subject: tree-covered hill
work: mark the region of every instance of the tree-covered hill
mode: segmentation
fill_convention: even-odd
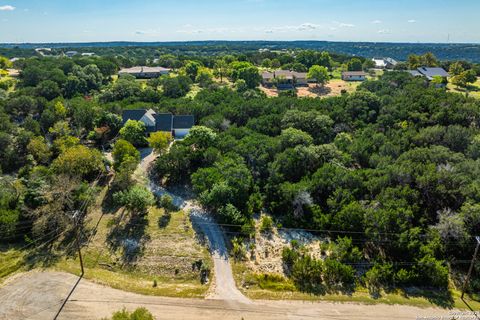
[[[367,57],[390,57],[404,62],[410,54],[424,54],[432,51],[440,60],[463,60],[480,63],[480,44],[434,43],[423,43],[349,42],[311,41],[192,41],[190,42],[117,42],[67,43],[45,43],[37,44],[33,43],[17,44],[0,44],[0,54],[8,56],[16,51],[4,51],[6,49],[24,49],[33,54],[33,48],[47,47],[66,50],[76,50],[100,52],[104,49],[137,47],[142,48],[154,47],[180,53],[194,53],[198,55],[207,54],[215,55],[229,53],[244,53],[250,51],[256,51],[260,49],[280,50],[287,49],[308,49],[333,52],[340,54],[353,55]],[[15,54],[22,57],[22,50],[18,50]]]

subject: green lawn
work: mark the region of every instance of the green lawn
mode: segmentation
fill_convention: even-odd
[[[15,246],[7,248],[5,247],[0,249],[0,284],[8,277],[18,272],[25,271],[26,269],[24,265],[24,260],[25,252],[19,250]]]
[[[468,93],[470,97],[474,97],[475,98],[480,99],[480,78],[477,78],[477,81],[469,86],[468,89]],[[450,92],[460,93],[465,94],[467,93],[467,90],[463,88],[459,88],[452,84],[453,83],[448,83],[447,88]]]

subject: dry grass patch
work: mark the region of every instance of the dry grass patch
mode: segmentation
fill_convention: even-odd
[[[85,277],[95,282],[120,289],[144,294],[177,297],[204,297],[209,285],[201,283],[199,270],[192,267],[195,262],[201,260],[208,266],[212,265],[210,256],[207,250],[196,236],[187,213],[183,211],[173,212],[167,215],[164,210],[159,208],[151,208],[145,217],[132,217],[121,209],[116,212],[103,214],[101,204],[97,204],[96,209],[90,212],[88,226],[93,229],[98,224],[96,232],[89,245],[83,249],[83,253],[86,270]],[[76,257],[69,259],[63,259],[55,265],[55,269],[79,274],[79,263]],[[99,198],[100,200],[105,194],[105,188]]]

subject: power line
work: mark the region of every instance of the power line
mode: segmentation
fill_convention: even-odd
[[[55,236],[44,242],[37,246],[40,247],[41,247],[57,239],[62,235],[68,231],[66,230],[59,234],[60,235]],[[12,267],[18,263],[16,262],[9,265],[8,265],[2,269],[0,269],[0,273]],[[25,250],[29,246],[35,245],[37,243],[33,242],[17,250],[21,251]],[[57,229],[58,230],[53,230],[53,231],[48,234],[50,234],[59,230]]]

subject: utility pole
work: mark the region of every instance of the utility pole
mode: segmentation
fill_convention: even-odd
[[[84,273],[84,269],[83,260],[82,256],[80,243],[79,238],[79,228],[78,219],[77,217],[80,212],[78,211],[76,211],[73,216],[73,219],[75,227],[75,236],[77,249],[80,263],[81,269],[81,276],[79,277],[83,277]]]
[[[477,256],[480,246],[480,236],[475,236],[477,243],[472,260],[470,266],[468,273],[463,286],[461,298],[463,299],[464,297],[465,292],[467,288],[468,283],[470,280],[471,274],[473,270],[474,265],[477,258]]]

